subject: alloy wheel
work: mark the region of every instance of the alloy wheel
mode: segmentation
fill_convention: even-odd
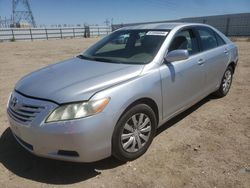
[[[151,132],[151,130],[152,128],[150,119],[146,114],[142,113],[137,113],[139,114],[135,114],[130,118],[126,122],[121,135],[121,139],[122,147],[126,152],[133,153],[138,151],[143,148],[143,147],[147,142],[149,139]]]
[[[226,93],[229,91],[231,84],[232,78],[232,74],[231,70],[227,70],[224,75],[222,86],[223,92]]]

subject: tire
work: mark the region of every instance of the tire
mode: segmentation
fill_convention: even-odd
[[[113,133],[112,142],[112,152],[113,156],[119,160],[124,161],[130,161],[135,159],[139,157],[145,153],[152,142],[156,132],[157,122],[156,117],[154,112],[148,105],[144,104],[137,104],[124,113],[119,120],[116,125]]]
[[[223,75],[219,89],[215,92],[214,93],[216,96],[221,98],[222,97],[226,96],[230,89],[232,83],[233,75],[233,68],[230,66],[229,65]]]

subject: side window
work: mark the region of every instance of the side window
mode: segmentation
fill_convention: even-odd
[[[200,36],[201,42],[202,47],[203,51],[215,48],[217,47],[217,41],[213,31],[207,28],[198,28],[197,30]]]
[[[189,54],[191,55],[195,54],[199,52],[198,43],[197,39],[193,33],[192,30],[188,29],[189,30],[183,30],[176,34],[170,46],[168,51],[171,51],[179,49],[184,49],[188,50]]]
[[[218,45],[219,46],[221,46],[225,44],[225,41],[218,35],[220,34],[215,33]]]

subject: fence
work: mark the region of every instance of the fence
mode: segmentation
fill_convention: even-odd
[[[138,23],[126,24],[121,24],[113,25],[111,30],[115,30],[121,27],[135,25],[142,24],[157,23],[178,22],[184,22],[203,23],[208,24],[213,26],[219,30],[223,33],[228,36],[250,36],[250,13],[242,13],[240,14],[231,14],[225,15],[209,16],[199,17],[189,18],[185,18],[177,20],[172,20],[153,22]]]
[[[0,41],[21,40],[33,40],[42,39],[61,38],[67,38],[86,37],[90,37],[101,36],[109,34],[111,31],[111,27],[103,26],[91,26],[87,27],[83,27],[65,28],[6,28],[0,29]]]
[[[195,18],[187,18],[181,19],[181,21],[188,22],[203,23],[208,24],[213,26],[219,30],[223,33],[228,36],[250,36],[250,13],[243,13],[241,14],[222,15],[216,16],[199,17]]]

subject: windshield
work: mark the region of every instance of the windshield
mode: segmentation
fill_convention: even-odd
[[[168,33],[168,30],[121,30],[113,33],[104,38],[88,49],[81,55],[78,57],[80,58],[98,61],[115,63],[138,64],[144,64],[148,63],[153,60],[153,59],[157,53]]]

